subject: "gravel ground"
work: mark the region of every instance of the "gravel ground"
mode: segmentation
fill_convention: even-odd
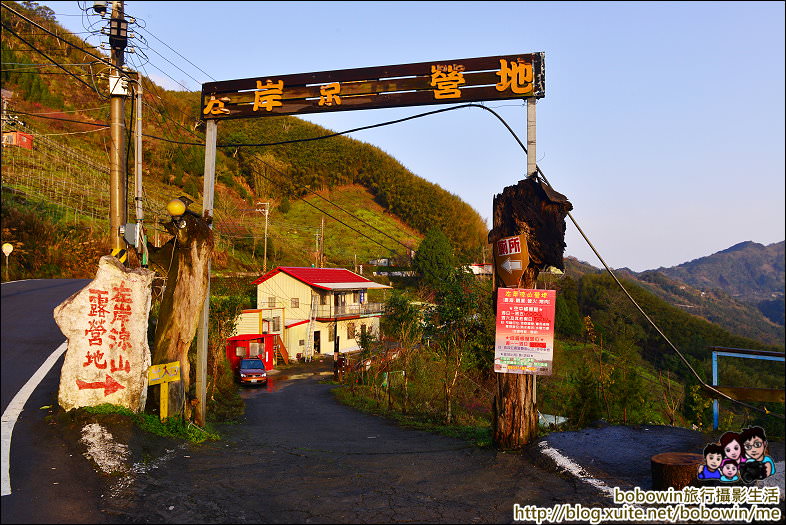
[[[134,473],[109,480],[110,487],[102,499],[102,510],[111,523],[283,523],[387,523],[410,522],[439,523],[498,523],[513,522],[513,504],[551,506],[560,503],[582,503],[586,505],[608,505],[608,500],[590,485],[535,464],[524,454],[478,449],[456,439],[401,428],[381,418],[357,412],[336,402],[329,391],[335,387],[318,381],[330,373],[327,365],[314,364],[273,376],[269,387],[242,391],[247,403],[247,423],[223,427],[225,441],[173,449],[147,443],[148,452],[158,446],[157,459],[135,464]],[[142,449],[139,444],[129,447],[136,457]]]

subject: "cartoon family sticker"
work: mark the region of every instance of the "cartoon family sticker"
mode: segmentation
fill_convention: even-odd
[[[746,484],[750,484],[768,477],[775,473],[775,463],[768,454],[768,446],[765,431],[760,427],[756,426],[744,429],[741,433],[727,432],[721,436],[719,442],[707,444],[703,452],[705,463],[699,467],[697,477],[701,480],[717,480],[723,483],[733,483],[741,481]]]

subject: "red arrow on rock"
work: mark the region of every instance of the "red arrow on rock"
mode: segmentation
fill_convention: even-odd
[[[104,395],[107,396],[125,387],[112,378],[108,373],[104,382],[85,382],[78,379],[76,381],[79,389],[99,389],[103,388],[105,391]]]

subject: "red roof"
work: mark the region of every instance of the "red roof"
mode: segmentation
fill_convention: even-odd
[[[372,283],[374,282],[361,276],[351,271],[341,268],[323,268],[301,267],[278,267],[252,282],[256,285],[262,283],[280,272],[282,272],[311,286],[326,289],[331,289],[330,284],[367,283]]]

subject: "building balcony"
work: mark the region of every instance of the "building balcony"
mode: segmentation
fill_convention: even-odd
[[[384,313],[384,303],[366,303],[362,304],[342,305],[339,306],[333,305],[317,305],[316,318],[334,318],[351,317],[375,315],[380,315]]]

